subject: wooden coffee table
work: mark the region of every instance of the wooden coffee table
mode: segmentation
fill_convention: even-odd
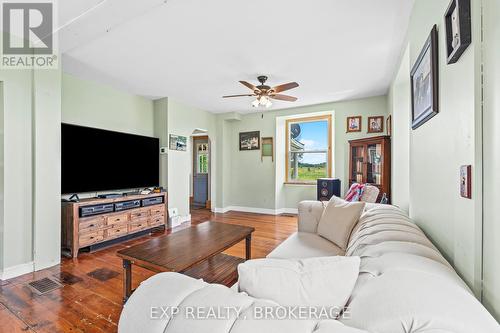
[[[246,260],[250,259],[251,255],[251,235],[255,228],[214,222],[209,221],[164,236],[159,237],[117,252],[117,254],[123,261],[123,267],[124,277],[123,281],[124,297],[125,303],[132,293],[132,264],[157,272],[175,272],[184,273],[192,267],[205,261],[217,255],[238,243],[244,239],[246,240]]]

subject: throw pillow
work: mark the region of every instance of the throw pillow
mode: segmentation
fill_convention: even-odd
[[[329,240],[334,243],[343,250],[346,250],[351,233],[363,212],[365,206],[365,202],[351,202],[336,200],[330,200],[323,213],[318,225],[317,233],[321,236]]]
[[[359,273],[360,257],[334,256],[302,259],[262,259],[250,260],[238,266],[239,279],[238,283],[240,291],[257,298],[275,301],[282,306],[306,306],[317,307],[322,306],[342,310],[351,295]]]
[[[353,183],[345,196],[345,200],[351,202],[355,202],[360,201],[363,195],[365,189],[365,185],[363,184]]]

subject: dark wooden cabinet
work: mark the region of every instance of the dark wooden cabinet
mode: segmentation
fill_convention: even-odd
[[[369,184],[380,188],[380,193],[377,201],[379,202],[385,192],[389,200],[391,200],[391,138],[388,136],[377,136],[368,138],[349,141],[349,187],[355,182]]]

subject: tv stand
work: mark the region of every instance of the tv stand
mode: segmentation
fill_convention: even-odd
[[[113,244],[130,238],[134,235],[142,235],[146,231],[161,227],[166,228],[168,216],[166,209],[167,201],[167,193],[154,193],[146,195],[133,195],[104,199],[96,198],[82,199],[78,202],[62,202],[62,246],[63,254],[68,253],[71,257],[76,258],[80,249],[89,247],[99,244],[103,245],[107,242],[113,241]],[[129,210],[127,203],[132,201],[136,203]]]

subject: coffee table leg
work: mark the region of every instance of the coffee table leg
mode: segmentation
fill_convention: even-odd
[[[250,260],[251,258],[251,234],[247,236],[245,240],[246,250],[246,260]]]
[[[125,304],[130,296],[131,296],[132,290],[132,270],[131,272],[132,265],[130,261],[125,259],[123,259],[123,275],[124,273],[123,280],[123,293],[124,291],[123,303]]]

